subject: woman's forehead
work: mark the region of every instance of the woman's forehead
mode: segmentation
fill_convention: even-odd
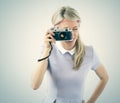
[[[76,19],[76,21],[72,21],[67,19],[66,19],[62,20],[62,21],[59,25],[59,27],[71,27],[71,28],[75,27],[79,25],[79,23]]]

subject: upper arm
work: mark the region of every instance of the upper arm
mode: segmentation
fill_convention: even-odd
[[[108,81],[108,75],[106,70],[104,66],[102,64],[98,66],[95,71],[98,77],[102,80]]]

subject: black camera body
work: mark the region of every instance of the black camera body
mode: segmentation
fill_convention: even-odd
[[[72,33],[70,29],[68,28],[66,29],[57,29],[53,30],[54,36],[52,37],[54,37],[56,41],[71,41],[72,39]]]

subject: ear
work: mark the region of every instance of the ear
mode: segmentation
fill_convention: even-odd
[[[76,21],[79,23],[82,21],[78,20]]]

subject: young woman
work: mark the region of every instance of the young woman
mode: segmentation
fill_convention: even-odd
[[[98,98],[103,90],[108,80],[108,76],[106,71],[104,67],[101,63],[96,55],[92,46],[87,46],[83,44],[80,38],[79,32],[80,24],[80,18],[78,13],[74,8],[68,7],[61,7],[61,8],[57,10],[54,14],[52,18],[52,24],[53,24],[55,28],[61,29],[65,29],[67,28],[71,29],[72,33],[72,40],[68,41],[62,41],[56,42],[55,38],[54,37],[53,38],[54,34],[51,30],[46,31],[44,42],[45,40],[45,47],[43,53],[42,58],[48,56],[51,49],[51,45],[52,45],[52,49],[51,54],[48,58],[39,62],[37,62],[37,65],[32,76],[32,87],[34,90],[38,89],[41,84],[45,74],[45,73],[47,69],[50,73],[56,86],[57,90],[57,99],[56,97],[53,103],[95,103]],[[94,71],[95,71],[96,75],[100,78],[100,82],[99,83],[88,100],[83,100],[84,85],[87,74],[90,69]]]

